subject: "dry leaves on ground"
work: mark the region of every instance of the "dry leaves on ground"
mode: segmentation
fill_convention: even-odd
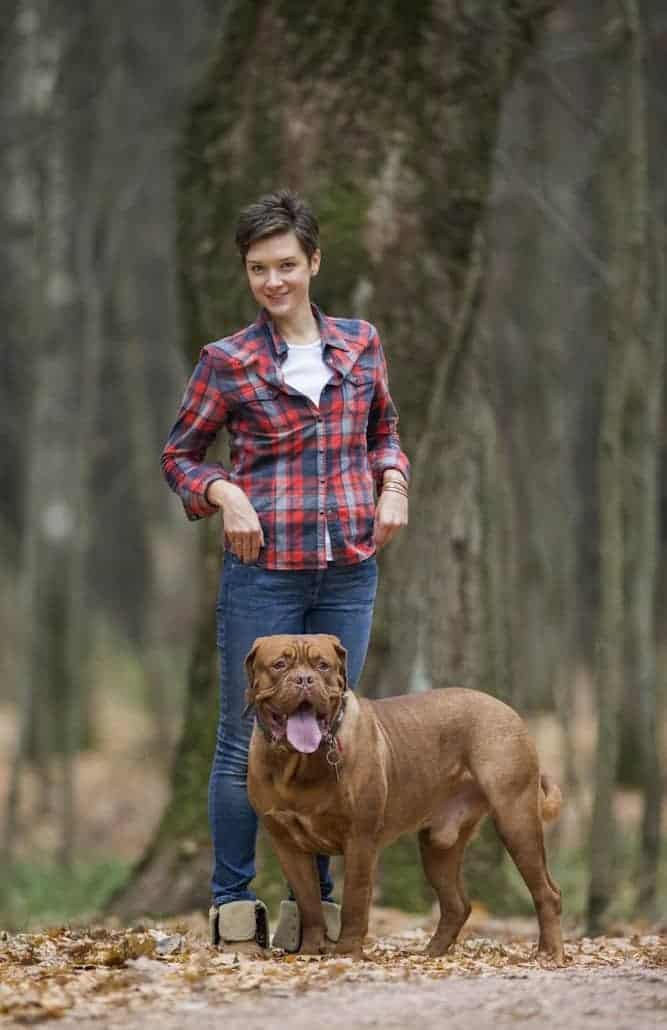
[[[251,992],[284,997],[311,990],[325,990],[335,983],[365,982],[432,981],[453,975],[480,976],[494,972],[517,977],[540,965],[554,968],[535,954],[534,939],[470,936],[445,957],[431,960],[420,952],[428,937],[422,928],[369,939],[362,962],[334,956],[320,958],[273,953],[271,959],[255,960],[232,953],[221,953],[208,946],[202,933],[184,928],[139,926],[124,930],[96,927],[85,929],[59,928],[32,934],[0,934],[0,1016],[23,1025],[73,1014],[90,1019],[102,1016],[112,1007],[134,1010],[147,1004],[168,1006],[194,996],[211,1004],[230,1003]],[[649,967],[667,967],[667,939],[664,935],[642,935],[571,940],[567,945],[567,969],[608,968],[635,961]]]

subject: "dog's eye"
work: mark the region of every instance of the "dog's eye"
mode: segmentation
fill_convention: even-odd
[[[285,659],[282,658],[277,660],[273,664],[273,669],[280,670],[286,668],[287,663]]]
[[[322,660],[318,663],[318,667],[319,671],[325,672],[329,670],[330,666],[329,665],[326,661]]]

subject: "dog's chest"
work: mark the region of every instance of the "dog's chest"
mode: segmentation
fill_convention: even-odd
[[[275,806],[266,813],[276,825],[276,822],[298,848],[308,852],[323,852],[329,854],[342,854],[342,833],[339,821],[332,817],[330,812],[316,810],[307,812]]]

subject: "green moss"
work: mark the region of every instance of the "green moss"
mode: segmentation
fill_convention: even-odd
[[[325,9],[314,9],[313,5],[300,0],[278,0],[274,7],[283,23],[285,31],[281,42],[290,66],[290,74],[301,80],[329,75],[337,76],[337,70],[332,69],[331,54],[343,51],[348,55],[347,69],[353,72],[354,57],[358,59],[363,52],[364,42],[379,12],[368,5],[348,0],[332,0]]]
[[[104,861],[88,861],[83,859],[67,869],[48,860],[17,863],[4,870],[0,883],[0,922],[4,927],[16,931],[33,929],[39,926],[57,925],[75,918],[88,918],[101,911],[107,898],[128,877],[129,863],[112,858]]]
[[[409,3],[399,0],[387,0],[381,5],[364,4],[353,0],[333,0],[325,8],[317,8],[304,0],[280,0],[273,6],[285,27],[281,42],[286,51],[294,77],[301,79],[328,75],[338,79],[340,67],[332,62],[332,54],[345,54],[345,74],[348,81],[364,80],[367,101],[372,101],[373,96],[386,91],[391,82],[397,86],[402,82],[402,92],[396,95],[404,97],[412,82],[418,78],[424,30],[431,22],[432,0],[413,0]],[[399,69],[388,68],[382,57],[392,51],[399,59]]]
[[[320,225],[323,254],[322,270],[314,285],[318,302],[327,311],[336,314],[346,310],[360,276],[364,274],[368,264],[368,260],[361,238],[368,202],[366,195],[352,180],[342,178],[328,182],[326,187],[314,195],[312,200]]]

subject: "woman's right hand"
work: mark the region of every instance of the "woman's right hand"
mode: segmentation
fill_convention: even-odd
[[[223,479],[219,479],[210,484],[206,493],[208,500],[219,507],[223,513],[225,536],[233,553],[244,563],[253,563],[258,559],[260,549],[264,544],[263,531],[256,512],[244,491],[238,486]]]

